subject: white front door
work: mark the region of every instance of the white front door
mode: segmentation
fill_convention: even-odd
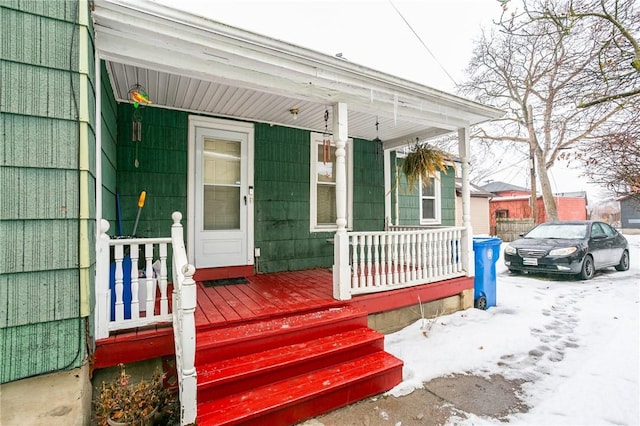
[[[195,117],[190,120],[190,186],[189,203],[193,225],[189,224],[191,240],[190,251],[193,255],[193,262],[196,268],[204,268],[245,265],[253,265],[253,197],[252,166],[253,126],[249,124]]]

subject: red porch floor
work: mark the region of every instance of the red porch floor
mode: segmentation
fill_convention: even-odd
[[[466,289],[473,288],[473,277],[464,277],[403,289],[373,294],[357,296],[346,302],[333,299],[332,292],[332,272],[326,269],[307,270],[255,275],[247,276],[248,284],[220,285],[206,288],[202,282],[198,282],[196,318],[196,327],[200,330],[303,311],[347,304],[360,308],[370,314],[382,312],[417,304],[419,299],[423,303],[459,294]],[[97,341],[94,357],[94,368],[102,368],[140,360],[172,355],[174,351],[172,328],[168,324],[131,331],[116,333],[108,338]]]

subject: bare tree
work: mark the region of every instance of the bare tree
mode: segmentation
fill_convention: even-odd
[[[597,61],[592,62],[586,70],[602,84],[594,84],[589,90],[582,93],[580,107],[588,107],[604,102],[623,100],[640,95],[640,44],[638,40],[638,33],[640,25],[640,11],[635,0],[571,0],[567,1],[538,0],[523,2],[523,10],[529,20],[546,20],[563,32],[570,33],[586,26],[597,28],[592,34],[599,48]],[[502,1],[505,11],[514,6],[508,1]]]
[[[580,162],[584,168],[587,176],[594,182],[602,185],[620,196],[632,196],[640,201],[640,105],[637,104],[627,107],[623,113],[613,122],[608,127],[609,132],[601,135],[594,140],[586,139],[573,150],[561,154],[559,158],[568,162]]]
[[[531,20],[526,14],[514,15],[508,20],[504,20],[489,34],[485,34],[477,41],[468,71],[469,81],[462,86],[464,92],[476,97],[479,101],[499,107],[506,111],[505,117],[480,130],[479,138],[492,141],[507,141],[528,144],[535,167],[548,219],[553,220],[558,218],[557,211],[547,171],[553,166],[561,153],[583,139],[598,135],[599,129],[623,109],[619,104],[603,103],[588,109],[578,108],[578,98],[594,84],[588,73],[584,72],[593,62],[597,62],[600,49],[594,34],[600,29],[576,21],[572,31],[564,31],[548,20]]]

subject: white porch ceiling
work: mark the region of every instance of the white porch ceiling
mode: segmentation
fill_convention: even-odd
[[[342,102],[347,103],[349,136],[371,140],[378,136],[388,149],[446,133],[502,115],[501,111],[329,56],[212,21],[148,1],[96,0],[93,13],[97,54],[105,60],[114,95],[119,102],[129,102],[129,90],[138,83],[145,88],[154,106],[245,120],[278,124],[321,132],[325,130],[324,113],[328,109],[331,115],[333,103]],[[296,108],[300,111],[294,121],[290,108]],[[328,131],[332,131],[332,116],[328,122]],[[376,120],[379,130],[376,134]]]

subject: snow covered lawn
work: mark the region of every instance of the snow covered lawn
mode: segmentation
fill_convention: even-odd
[[[511,275],[506,269],[501,256],[496,265],[497,279],[497,305],[485,311],[471,309],[440,317],[435,320],[421,320],[402,330],[386,337],[385,349],[405,361],[403,382],[388,393],[397,396],[405,395],[432,378],[455,373],[468,373],[486,376],[498,373],[509,379],[525,379],[522,398],[531,409],[526,413],[514,414],[508,419],[512,423],[555,425],[559,424],[586,425],[599,424],[640,425],[640,322],[640,235],[625,235],[630,245],[631,266],[629,271],[619,273],[612,268],[599,272],[591,281],[579,281],[571,278],[521,275]],[[499,424],[498,420],[482,419],[470,414],[468,419],[454,418],[451,424]]]

